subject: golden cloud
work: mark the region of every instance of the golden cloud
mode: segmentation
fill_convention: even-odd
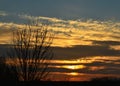
[[[76,45],[92,45],[92,43],[91,41],[87,41],[85,40],[90,40],[107,41],[119,41],[120,39],[120,22],[106,21],[95,21],[90,19],[85,21],[71,20],[64,20],[55,18],[43,17],[39,16],[37,17],[26,15],[20,15],[18,16],[25,19],[34,20],[40,20],[40,24],[44,21],[46,21],[50,23],[47,27],[51,30],[56,34],[54,39],[53,46],[66,47],[70,47]],[[11,34],[10,34],[13,30],[18,29],[26,28],[24,24],[8,23],[4,23],[0,22],[0,39],[1,37],[0,43],[6,42],[4,43],[10,42],[10,38]]]

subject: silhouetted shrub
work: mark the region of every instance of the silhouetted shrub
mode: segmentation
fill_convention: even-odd
[[[13,43],[9,49],[10,49],[7,53],[8,56],[7,57],[10,70],[15,73],[19,80],[22,81],[36,81],[45,79],[49,72],[48,69],[49,61],[53,58],[53,54],[51,46],[53,39],[53,33],[50,31],[48,31],[48,27],[45,25],[39,25],[35,23],[34,25],[34,23],[31,25],[26,25],[26,27],[22,29],[18,29],[18,28],[14,31],[13,32],[13,36],[12,41]]]

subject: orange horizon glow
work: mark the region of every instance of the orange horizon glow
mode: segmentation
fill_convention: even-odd
[[[116,74],[92,74],[84,73],[70,72],[68,73],[64,72],[60,73],[62,72],[50,72],[49,76],[48,74],[48,79],[51,79],[51,81],[89,81],[93,78],[97,78],[108,77],[115,77],[120,78],[120,76],[119,76]],[[55,78],[54,76],[55,74]]]
[[[98,65],[94,66],[87,66],[85,65],[90,63],[91,64],[95,62],[101,62],[110,63],[112,60],[114,63],[115,64],[117,63],[115,62],[114,61],[120,60],[120,58],[118,57],[112,58],[110,59],[106,57],[102,57],[98,56],[99,57],[91,57],[84,59],[83,58],[74,60],[46,60],[46,64],[47,63],[49,62],[49,66],[47,67],[51,68],[56,69],[58,70],[64,68],[62,69],[66,69],[69,71],[67,72],[50,72],[50,73],[47,78],[49,78],[53,80],[54,81],[60,81],[64,80],[65,82],[65,80],[70,81],[87,81],[91,79],[91,78],[102,77],[120,77],[119,75],[115,74],[98,74],[100,73],[96,74],[89,74],[89,72],[87,73],[81,73],[74,70],[83,70],[85,68],[89,69],[91,71],[96,71],[103,70],[107,68],[107,66],[96,66]],[[5,61],[8,61],[7,63],[8,64],[12,64],[13,60],[10,60],[9,58],[9,62],[8,60]],[[119,63],[116,64],[119,64],[120,64],[120,61]],[[17,65],[19,64],[14,64]],[[56,77],[53,76],[55,75]],[[17,61],[16,63],[18,63]]]

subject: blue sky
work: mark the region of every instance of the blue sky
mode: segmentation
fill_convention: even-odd
[[[3,11],[13,13],[22,13],[29,14],[35,16],[39,16],[54,17],[66,19],[70,19],[85,18],[102,19],[112,19],[112,18],[116,19],[120,19],[120,0],[0,0],[0,11]]]

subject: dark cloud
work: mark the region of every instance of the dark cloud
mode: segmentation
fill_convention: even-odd
[[[100,41],[92,40],[93,44],[96,44],[105,45],[103,46],[108,45],[106,46],[115,45],[120,45],[120,41]]]
[[[53,50],[54,54],[54,58],[52,59],[70,59],[68,60],[72,59],[76,59],[82,57],[80,58],[84,57],[88,57],[99,56],[120,56],[120,51],[119,50],[115,50],[108,47],[110,46],[105,46],[91,45],[76,45],[78,46],[70,47],[64,47],[66,48],[58,47],[54,47]],[[4,53],[4,55],[7,48],[8,50],[7,45],[0,45],[0,53]]]
[[[93,45],[79,45],[77,46],[65,48],[58,47],[54,47],[55,59],[74,59],[82,57],[86,57],[97,56],[120,56],[120,51],[118,50],[111,49],[109,46],[105,46]]]
[[[107,60],[106,62],[104,61],[102,62],[98,61],[100,62],[96,61],[92,63],[86,63],[88,64],[84,63],[86,64],[82,64],[88,67],[97,66],[99,68],[101,66],[103,66],[107,68],[118,68],[120,70],[119,66],[120,68],[119,64],[115,64],[114,61],[111,61],[111,63],[107,63]],[[119,63],[120,63],[120,62],[119,61]]]
[[[117,39],[120,39],[120,36],[110,36]]]
[[[9,45],[0,44],[0,56],[6,56]]]

